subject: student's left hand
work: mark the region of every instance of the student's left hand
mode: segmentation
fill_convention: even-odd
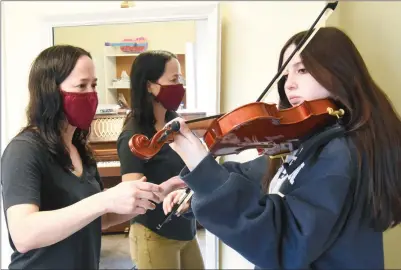
[[[208,152],[204,146],[201,142],[198,137],[196,137],[186,124],[184,119],[178,117],[166,124],[168,125],[174,121],[178,121],[180,124],[180,129],[178,133],[174,134],[174,142],[170,143],[170,147],[181,157],[187,166],[189,170],[193,170],[208,154]]]

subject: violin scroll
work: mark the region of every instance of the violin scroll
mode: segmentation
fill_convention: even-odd
[[[134,134],[129,141],[129,147],[132,153],[133,153],[137,156],[142,159],[149,159],[153,157],[162,148],[165,143],[171,143],[173,140],[173,134],[179,131],[180,127],[180,123],[178,121],[174,121],[169,125],[165,128],[159,131],[155,134],[151,140],[146,136],[142,134]]]
[[[180,128],[180,121],[173,121],[167,126],[163,129],[159,131],[155,134],[151,140],[147,136],[139,134],[135,134],[129,141],[129,147],[132,153],[142,159],[149,159],[158,153],[164,144],[173,142],[173,134],[179,132]],[[192,119],[185,122],[192,131],[197,130],[207,130],[213,121],[215,121],[216,117],[221,115],[215,116],[210,116],[198,119]]]

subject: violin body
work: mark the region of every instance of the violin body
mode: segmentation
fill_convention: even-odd
[[[288,109],[278,110],[276,104],[269,104],[261,102],[250,103],[242,106],[216,119],[200,122],[196,122],[189,124],[189,128],[192,124],[196,129],[206,129],[203,139],[210,152],[215,156],[221,156],[233,154],[237,154],[248,149],[264,149],[265,154],[274,155],[292,151],[293,149],[293,141],[297,141],[302,138],[325,126],[332,124],[344,113],[342,110],[337,111],[337,107],[330,99],[320,99],[322,100],[305,101],[299,105]],[[159,151],[164,144],[172,142],[174,137],[174,132],[179,132],[179,126],[178,129],[167,134],[165,129],[156,133],[154,137],[150,140],[145,136],[140,134],[135,135],[130,139],[129,146],[132,152],[139,157],[145,159],[149,159]],[[161,139],[165,134],[165,138]]]
[[[204,136],[204,140],[210,152],[217,156],[236,154],[248,149],[264,149],[265,154],[274,155],[293,150],[292,143],[300,138],[307,136],[312,132],[334,122],[337,118],[328,112],[335,112],[336,108],[335,104],[328,99],[320,99],[322,100],[306,101],[297,106],[288,109],[278,110],[275,104],[269,104],[261,102],[255,102],[240,107],[214,121],[207,130]]]

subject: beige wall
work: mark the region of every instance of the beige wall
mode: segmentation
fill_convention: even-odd
[[[104,60],[104,42],[120,42],[124,39],[129,38],[145,37],[148,41],[148,50],[154,50],[161,49],[170,51],[179,54],[185,54],[185,46],[186,42],[195,42],[196,29],[195,21],[187,21],[172,21],[167,23],[163,22],[124,24],[101,25],[89,26],[63,27],[58,27],[54,29],[54,44],[69,44],[84,48],[90,52],[95,63],[98,80],[98,90],[100,103],[106,103],[106,90],[106,85],[110,85],[111,82],[105,83]]]
[[[363,57],[373,78],[386,93],[399,113],[401,113],[401,93],[400,95],[401,83],[400,69],[401,63],[401,2],[370,2],[354,1],[346,2],[340,1],[338,8],[339,10],[329,19],[328,24],[339,27],[349,35],[356,45]],[[385,265],[387,269],[401,269],[401,246],[400,242],[401,238],[401,228],[398,227],[385,233],[384,241],[385,253]]]

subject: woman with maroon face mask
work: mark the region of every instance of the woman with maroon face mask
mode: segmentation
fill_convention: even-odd
[[[29,76],[29,88],[30,100],[27,112],[28,125],[10,141],[1,159],[4,206],[10,238],[10,244],[14,251],[9,269],[60,269],[98,269],[101,243],[101,229],[120,223],[155,207],[154,202],[160,202],[164,193],[161,187],[150,183],[146,183],[144,178],[134,182],[124,182],[104,192],[94,158],[87,146],[88,130],[95,114],[98,103],[94,65],[90,54],[81,48],[65,45],[50,47],[39,54],[32,66]]]
[[[181,170],[185,165],[181,158],[166,143],[159,153],[149,160],[145,161],[133,155],[129,148],[129,140],[135,134],[144,134],[150,138],[158,131],[164,127],[167,122],[177,117],[176,111],[184,96],[185,90],[181,81],[181,74],[180,65],[175,55],[165,51],[149,51],[138,55],[132,65],[130,77],[131,85],[131,104],[132,112],[127,118],[117,143],[117,147],[121,165],[122,181],[127,182],[135,182],[145,176],[150,182],[164,186],[163,182],[178,175]],[[157,226],[165,219],[162,204],[158,204],[155,210],[136,217],[132,220],[129,234],[131,255],[133,261],[139,269],[203,269],[204,265],[199,247],[195,237],[196,231],[196,223],[194,219],[188,219],[184,217],[175,217],[168,223],[164,225],[158,230]],[[164,187],[166,193],[171,192],[174,187]]]

